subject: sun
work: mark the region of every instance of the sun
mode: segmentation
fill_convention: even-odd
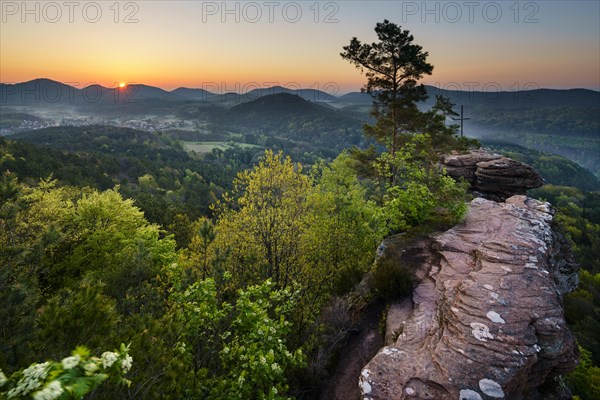
[[[118,84],[119,88],[123,88],[127,85],[126,84],[125,82],[121,82]]]

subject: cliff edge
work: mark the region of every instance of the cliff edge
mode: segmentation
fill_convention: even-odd
[[[408,303],[408,312],[397,312],[398,319],[388,317],[387,345],[362,369],[359,384],[363,400],[429,399],[441,400],[530,399],[559,399],[562,395],[545,389],[555,376],[569,372],[576,366],[578,355],[576,343],[565,321],[562,305],[562,295],[574,289],[578,283],[577,269],[565,240],[552,227],[553,213],[549,204],[517,194],[500,202],[477,198],[472,201],[464,222],[443,233],[420,239],[410,247],[396,248],[394,237],[386,239],[379,250],[378,258],[391,257],[409,270],[418,282]],[[495,195],[509,193],[497,189]],[[406,299],[401,308],[407,309]]]

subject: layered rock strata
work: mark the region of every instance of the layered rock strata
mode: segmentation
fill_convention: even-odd
[[[444,155],[441,160],[441,166],[445,168],[449,175],[456,179],[463,178],[469,182],[472,190],[484,197],[493,200],[502,201],[514,195],[525,194],[528,190],[542,186],[543,180],[531,166],[509,158],[482,150],[474,150],[464,154],[456,154]]]

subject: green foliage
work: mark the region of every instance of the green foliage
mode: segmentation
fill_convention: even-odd
[[[373,285],[378,295],[385,300],[395,300],[403,298],[411,294],[413,287],[413,280],[409,272],[396,260],[392,260],[388,258],[385,261],[377,263],[373,270]]]
[[[482,131],[492,131],[495,137],[501,136],[504,141],[566,157],[591,171],[596,177],[600,176],[600,160],[597,155],[600,150],[600,139],[598,135],[600,124],[597,117],[599,112],[597,92],[579,93],[574,91],[570,100],[568,106],[544,104],[544,95],[540,93],[535,94],[540,98],[529,102],[528,106],[524,107],[505,106],[500,110],[496,107],[486,107],[484,102],[476,106],[477,125],[483,127]],[[561,97],[566,99],[568,95],[561,92]],[[581,99],[581,104],[573,104]]]
[[[212,244],[216,237],[215,229],[211,221],[206,218],[202,218],[194,224],[197,232],[197,234],[193,236],[189,246],[189,260],[195,268],[201,267],[201,279],[205,279],[210,275],[215,276],[215,270],[211,271],[210,259],[214,256],[211,252],[213,248]]]
[[[300,349],[290,352],[284,342],[292,327],[290,322],[285,320],[295,308],[295,300],[289,290],[276,290],[276,286],[269,279],[261,285],[253,286],[240,292],[235,306],[236,312],[231,324],[233,330],[229,344],[220,351],[222,365],[226,373],[217,383],[212,392],[214,399],[225,397],[232,399],[286,399],[287,386],[285,376],[286,371],[292,368],[301,366],[304,358]]]
[[[90,351],[82,346],[76,348],[69,357],[64,358],[61,362],[50,361],[38,364],[33,364],[24,370],[15,372],[8,379],[0,369],[0,395],[7,399],[15,399],[52,400],[56,399],[65,400],[71,399],[78,400],[95,389],[105,381],[123,385],[130,385],[129,381],[122,377],[130,370],[133,360],[129,353],[129,347],[122,344],[120,350],[112,352],[105,352],[99,357],[90,356]]]
[[[168,225],[167,230],[173,234],[178,248],[183,248],[187,247],[190,243],[194,234],[193,229],[192,222],[187,214],[176,214],[173,219],[172,223]]]
[[[371,201],[367,201],[366,189],[359,181],[354,171],[352,159],[347,153],[343,153],[329,165],[316,168],[314,180],[316,185],[308,198],[310,212],[308,228],[303,241],[303,259],[313,278],[314,285],[325,286],[327,291],[340,294],[350,291],[370,267],[374,255],[373,251],[384,235],[377,217],[377,206]]]
[[[591,352],[592,362],[596,365],[600,365],[600,273],[593,274],[586,270],[580,270],[580,284],[578,289],[573,292],[566,295],[564,299],[565,315],[580,345]]]
[[[299,238],[306,229],[306,197],[310,188],[310,182],[307,176],[303,175],[300,165],[294,165],[289,158],[284,159],[282,155],[267,151],[264,158],[254,170],[240,173],[236,179],[233,195],[224,197],[224,202],[219,204],[218,209],[219,221],[215,246],[223,250],[231,249],[231,255],[227,262],[226,267],[238,282],[233,283],[240,288],[242,283],[258,282],[270,278],[280,287],[286,287],[299,278],[302,268],[300,263]]]
[[[234,304],[220,303],[214,280],[210,279],[194,283],[182,292],[178,290],[180,282],[176,279],[170,301],[174,318],[180,332],[180,339],[177,347],[179,354],[170,366],[177,370],[177,375],[187,378],[173,383],[181,397],[215,399],[287,399],[286,371],[302,365],[304,357],[299,349],[290,352],[285,339],[290,334],[291,324],[287,319],[296,305],[296,300],[289,290],[278,290],[270,280],[240,291]]]
[[[598,192],[584,192],[576,188],[547,185],[532,192],[531,195],[550,201],[558,210],[555,220],[572,241],[574,250],[581,268],[579,275],[580,283],[578,288],[564,297],[565,316],[580,346],[581,358],[577,369],[566,378],[567,383],[575,395],[582,399],[595,399],[600,391],[600,356],[600,268],[598,257],[600,250],[600,228]]]
[[[371,44],[362,43],[355,37],[340,55],[353,64],[367,76],[365,91],[375,95],[372,113],[376,124],[364,126],[365,133],[387,147],[388,151],[376,157],[375,149],[364,152],[356,151],[357,159],[369,165],[364,169],[366,175],[377,179],[374,196],[378,197],[381,204],[379,220],[384,221],[389,232],[405,231],[410,228],[430,221],[434,218],[458,221],[465,212],[466,184],[455,182],[436,167],[439,155],[454,149],[464,149],[476,144],[456,136],[457,125],[445,126],[446,118],[456,115],[448,98],[438,96],[431,110],[424,112],[417,107],[418,102],[426,100],[428,96],[424,86],[417,83],[423,76],[432,74],[433,66],[427,62],[428,53],[423,51],[422,47],[413,43],[414,37],[406,30],[384,19],[375,28],[379,41]]]
[[[82,127],[70,127],[48,128],[11,136],[12,141],[0,137],[0,154],[5,152],[13,155],[12,159],[2,159],[0,167],[16,172],[23,180],[30,179],[30,184],[52,173],[62,184],[93,187],[104,190],[119,184],[121,193],[130,198],[134,198],[149,220],[166,226],[170,224],[177,213],[185,213],[194,219],[207,212],[210,204],[222,193],[225,187],[229,187],[236,172],[251,165],[252,158],[260,149],[231,148],[222,158],[207,157],[201,159],[188,152],[166,134],[150,133],[130,129],[105,126],[86,126]]]
[[[0,249],[1,300],[3,305],[0,314],[3,322],[0,326],[3,339],[0,354],[0,366],[9,370],[25,365],[40,357],[59,357],[63,350],[86,342],[95,349],[113,345],[115,338],[135,325],[137,316],[146,313],[159,313],[162,306],[156,276],[161,267],[175,259],[175,246],[172,239],[162,237],[158,226],[149,224],[131,200],[124,200],[116,190],[100,192],[90,189],[78,189],[66,186],[58,187],[53,180],[42,180],[35,188],[21,185],[9,175],[5,175],[0,185],[4,200],[1,207],[0,224],[3,228],[0,233],[0,240],[3,245]]]
[[[530,191],[529,194],[533,197],[545,200],[557,207],[559,211],[555,219],[563,228],[573,242],[578,261],[582,268],[593,273],[600,272],[600,237],[600,192],[584,192],[575,188],[550,185],[545,185],[544,187]]]
[[[429,54],[420,46],[413,43],[414,39],[410,32],[387,20],[376,24],[375,30],[379,41],[369,44],[353,38],[348,46],[344,46],[340,55],[366,74],[367,80],[364,91],[373,95],[374,101],[371,115],[375,120],[374,124],[364,125],[365,136],[371,137],[386,146],[392,157],[410,140],[410,136],[417,133],[428,133],[432,139],[429,146],[438,153],[443,153],[453,149],[464,149],[478,144],[474,141],[456,137],[458,125],[445,126],[446,119],[457,115],[449,99],[439,95],[430,111],[421,111],[416,104],[428,99],[425,86],[417,83],[423,76],[432,74],[433,66],[427,62]]]
[[[591,353],[583,347],[579,346],[580,355],[578,367],[571,373],[565,379],[570,388],[576,396],[582,400],[592,400],[597,399],[600,392],[600,369],[591,362]]]
[[[375,161],[379,175],[385,178],[386,183],[382,206],[383,219],[391,232],[403,231],[430,221],[435,218],[452,222],[456,222],[466,213],[467,184],[456,182],[437,167],[430,163],[430,139],[428,135],[416,134],[394,155],[385,152]]]
[[[233,278],[229,285],[238,288],[270,278],[277,286],[283,288],[299,283],[306,299],[311,299],[305,311],[308,315],[315,315],[316,307],[334,292],[348,291],[368,269],[378,241],[381,237],[381,230],[375,218],[376,206],[366,201],[366,193],[350,167],[351,159],[344,154],[328,167],[316,168],[313,180],[302,173],[302,166],[293,164],[289,158],[283,159],[282,155],[267,151],[264,159],[253,171],[241,173],[236,180],[236,191],[219,204],[214,249],[220,249],[222,254],[228,253],[223,265]]]
[[[534,167],[538,173],[542,176],[546,183],[556,186],[568,186],[575,187],[583,191],[596,191],[600,189],[600,181],[593,173],[579,165],[575,162],[560,156],[530,149],[525,147],[501,141],[487,139],[483,139],[482,144],[494,151],[516,160],[526,163]]]
[[[54,357],[60,356],[65,348],[72,348],[82,343],[86,343],[88,347],[97,350],[110,341],[120,321],[120,317],[116,310],[115,301],[102,293],[102,287],[85,283],[75,290],[69,289],[64,289],[49,299],[38,311],[37,323],[39,328],[35,345],[40,353],[44,353]]]
[[[341,56],[356,66],[361,72],[365,72],[367,79],[365,90],[369,93],[375,93],[376,100],[371,114],[377,119],[375,125],[367,126],[364,132],[368,135],[375,137],[380,143],[385,144],[393,155],[400,146],[399,135],[404,132],[417,132],[423,123],[423,114],[417,109],[417,102],[427,99],[425,87],[416,83],[425,75],[431,75],[434,67],[427,62],[428,53],[423,51],[421,46],[413,44],[414,37],[407,31],[385,19],[382,23],[377,23],[375,29],[379,41],[369,44],[360,42],[357,38],[353,38],[348,46],[344,46]]]
[[[227,318],[232,309],[232,305],[225,303],[219,304],[214,280],[197,281],[185,289],[178,271],[175,269],[171,279],[174,279],[173,291],[170,296],[170,307],[178,334],[177,355],[171,364],[171,368],[175,370],[177,375],[182,375],[186,377],[182,382],[177,381],[173,384],[184,398],[205,397],[210,390],[212,374],[218,375],[220,370],[219,353],[223,345],[223,336],[227,329],[228,322]]]

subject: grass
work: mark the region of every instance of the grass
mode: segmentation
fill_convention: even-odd
[[[217,148],[223,150],[223,151],[227,149],[232,147],[232,142],[184,142],[185,148],[189,151],[193,151],[197,153],[208,153]],[[239,143],[235,143],[235,145],[245,148],[260,147],[256,145],[251,144]]]

